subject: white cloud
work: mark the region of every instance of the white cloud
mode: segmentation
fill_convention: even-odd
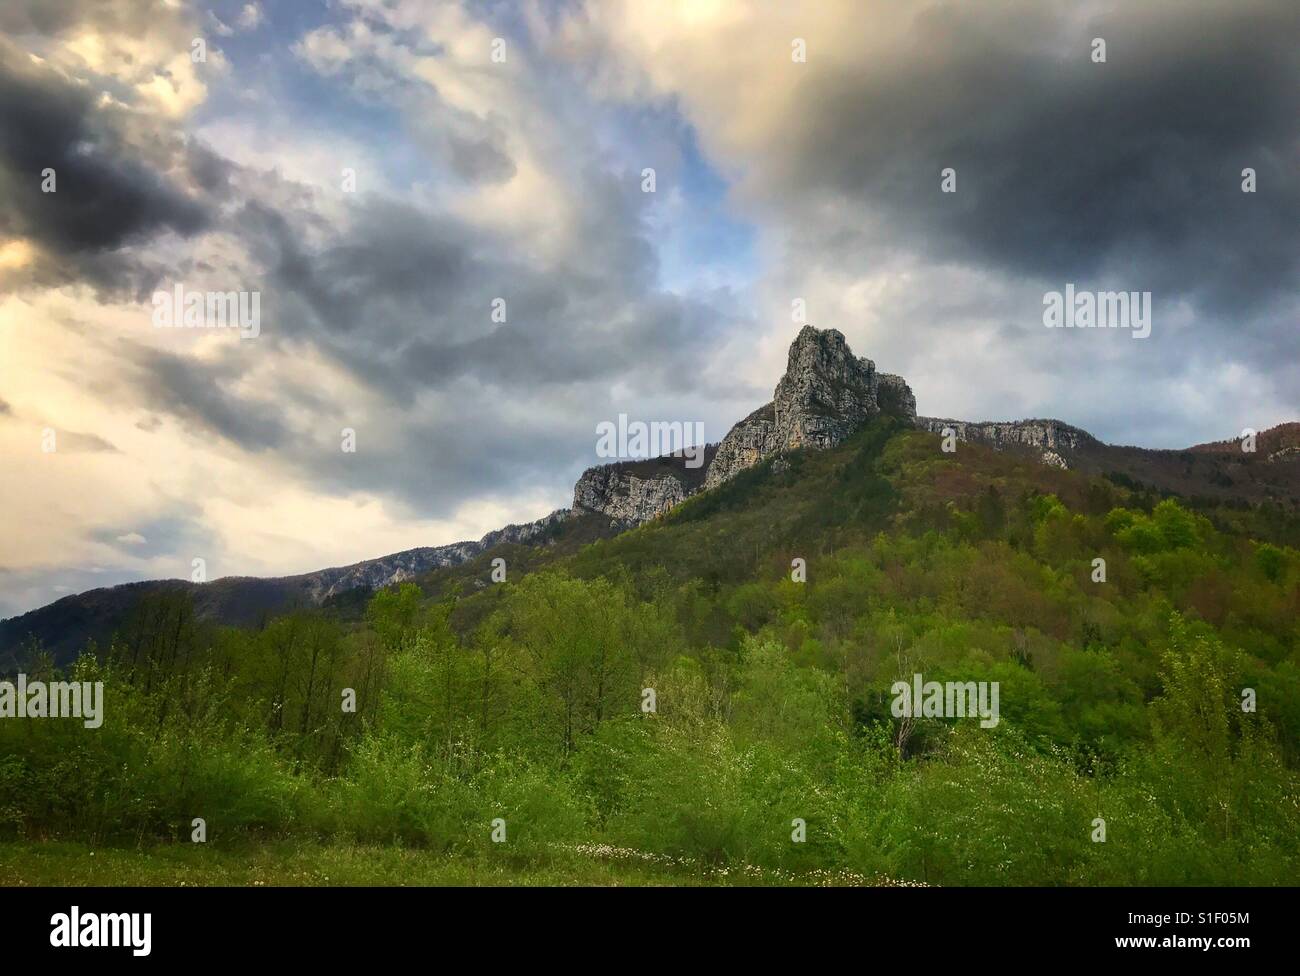
[[[240,12],[236,22],[239,27],[244,30],[250,30],[260,25],[264,19],[264,13],[259,3],[251,2],[244,5]]]

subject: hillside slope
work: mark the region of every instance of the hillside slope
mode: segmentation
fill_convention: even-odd
[[[803,450],[831,450],[880,417],[892,418],[899,425],[939,434],[950,429],[964,447],[977,445],[1050,466],[1098,476],[1154,496],[1175,496],[1215,513],[1221,525],[1232,521],[1263,539],[1295,542],[1300,536],[1300,424],[1282,425],[1259,435],[1257,452],[1244,454],[1232,441],[1173,451],[1106,445],[1087,432],[1055,419],[979,423],[916,416],[915,398],[902,376],[879,373],[871,360],[854,355],[840,331],[804,326],[790,345],[786,370],[774,389],[773,400],[734,425],[722,441],[701,451],[702,466],[691,468],[683,454],[615,462],[590,468],[576,481],[572,509],[561,509],[533,523],[508,526],[473,542],[413,549],[343,567],[280,578],[229,577],[203,584],[174,580],[134,583],[70,596],[0,624],[0,671],[13,670],[25,648],[40,645],[64,662],[89,640],[107,644],[144,596],[191,590],[197,617],[218,625],[249,626],[290,608],[361,604],[374,590],[469,562],[503,547],[575,545],[673,515],[692,497],[724,491],[726,484],[757,465]]]
[[[226,577],[200,584],[178,579],[139,582],[101,588],[69,596],[25,614],[0,621],[0,673],[14,670],[28,647],[39,646],[61,664],[70,660],[91,640],[103,647],[126,625],[135,607],[145,598],[181,593],[190,595],[197,619],[217,625],[249,627],[292,609],[361,603],[376,589],[415,578],[434,569],[457,565],[479,554],[505,546],[535,546],[574,545],[616,530],[607,519],[560,510],[538,521],[492,531],[479,540],[436,547],[421,547],[353,564],[289,577]]]
[[[281,615],[255,630],[188,628],[150,621],[100,660],[81,657],[77,673],[112,687],[112,720],[94,734],[74,723],[0,723],[0,754],[12,757],[0,782],[0,830],[89,842],[173,838],[199,808],[230,837],[273,835],[421,850],[482,865],[503,863],[484,825],[502,816],[511,829],[508,860],[570,873],[566,850],[625,850],[687,876],[760,870],[795,884],[848,875],[943,884],[1289,884],[1300,869],[1300,551],[1258,541],[1261,510],[1212,505],[1200,511],[1101,477],[970,442],[944,453],[939,437],[882,414],[831,449],[798,448],[765,458],[655,520],[612,536],[540,546],[506,544],[376,594],[350,619],[336,606]],[[996,725],[955,714],[897,715],[895,686],[914,678],[1000,688]],[[506,580],[491,579],[493,553],[507,559]],[[791,843],[792,817],[807,826],[807,843]],[[1107,822],[1107,843],[1093,841],[1097,817]],[[356,711],[340,710],[340,693],[355,693]]]

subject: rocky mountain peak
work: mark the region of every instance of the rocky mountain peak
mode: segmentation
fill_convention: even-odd
[[[776,385],[773,399],[736,424],[716,448],[709,448],[706,467],[692,478],[670,457],[589,468],[575,485],[574,510],[601,513],[620,525],[635,525],[660,516],[697,491],[714,487],[777,452],[800,448],[828,449],[844,441],[872,417],[885,410],[911,421],[916,411],[914,394],[900,376],[878,373],[872,360],[854,355],[842,333],[834,329],[821,330],[805,325],[789,347],[786,371]]]
[[[814,447],[825,448],[836,444],[878,411],[876,370],[873,361],[853,355],[842,333],[833,329],[819,330],[805,325],[790,347],[786,372],[774,391],[774,432],[780,448]]]
[[[705,487],[712,488],[768,456],[784,450],[806,447],[825,449],[839,444],[881,410],[881,379],[872,360],[854,356],[842,333],[834,329],[821,330],[805,325],[790,346],[786,372],[776,386],[773,401],[736,425],[723,440],[707,473]],[[887,390],[890,409],[906,416],[915,415],[915,400],[902,377],[890,376]]]

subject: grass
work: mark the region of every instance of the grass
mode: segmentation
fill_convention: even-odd
[[[543,857],[526,859],[504,852],[499,856],[454,856],[406,848],[288,841],[251,842],[235,847],[189,844],[159,844],[136,848],[98,847],[67,841],[0,842],[0,886],[505,886],[760,886],[783,885],[828,886],[892,883],[884,879],[871,881],[846,873],[819,872],[804,875],[740,866],[717,868],[601,845],[556,848]]]

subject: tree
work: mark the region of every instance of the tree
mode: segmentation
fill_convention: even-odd
[[[375,593],[366,609],[366,619],[378,636],[387,651],[391,653],[401,649],[412,639],[416,628],[421,604],[422,592],[416,584],[407,582],[396,588],[385,588]]]
[[[605,580],[583,581],[550,572],[528,576],[511,595],[503,618],[510,637],[525,650],[531,666],[531,676],[555,704],[564,755],[572,753],[578,733],[589,732],[612,715],[634,712],[640,700],[640,675],[662,649],[652,646],[661,629],[641,605],[631,606],[625,592]]]

